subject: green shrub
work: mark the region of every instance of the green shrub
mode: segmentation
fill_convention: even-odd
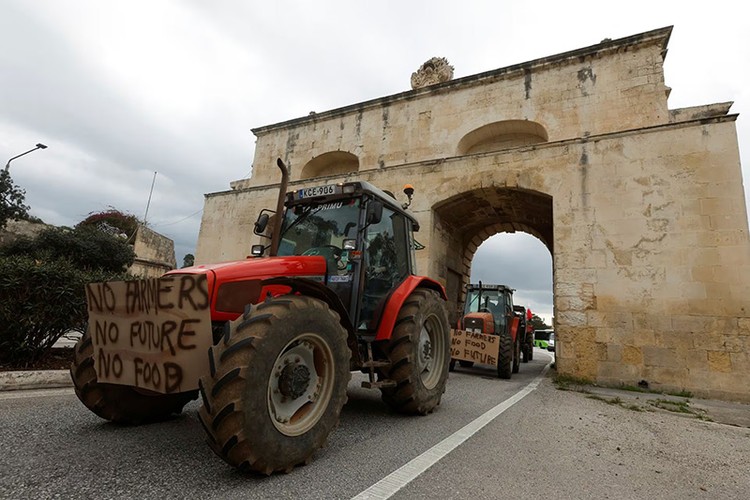
[[[122,272],[133,263],[135,256],[133,248],[122,239],[107,233],[98,230],[92,226],[81,226],[74,229],[59,227],[45,229],[33,238],[24,237],[0,248],[0,256],[29,256],[41,261],[52,261],[64,258],[68,260],[75,266],[85,270],[99,269],[116,273]]]
[[[0,361],[5,363],[28,364],[43,358],[60,338],[69,331],[85,331],[87,315],[85,295],[85,283],[126,279],[125,273],[115,274],[101,270],[83,270],[66,259],[39,260],[29,256],[0,257],[0,296],[4,298],[0,303]]]

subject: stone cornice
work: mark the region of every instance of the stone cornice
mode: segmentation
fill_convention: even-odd
[[[280,129],[291,128],[358,112],[375,107],[380,107],[400,101],[411,100],[432,94],[485,84],[490,81],[505,79],[546,67],[579,62],[588,59],[622,51],[634,46],[659,45],[662,50],[662,58],[666,55],[666,49],[673,27],[670,26],[614,40],[606,39],[598,44],[510,66],[451,80],[447,82],[366,101],[359,103],[269,125],[250,129],[256,137]]]

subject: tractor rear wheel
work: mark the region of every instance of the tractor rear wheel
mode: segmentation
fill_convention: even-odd
[[[384,350],[391,364],[384,374],[384,378],[396,381],[396,387],[382,388],[382,399],[395,411],[408,414],[426,414],[432,412],[440,402],[447,380],[450,361],[450,330],[445,303],[435,291],[424,289],[416,289],[406,300],[398,314],[393,332]]]
[[[197,398],[197,391],[169,394],[164,394],[140,390],[130,386],[97,382],[97,378],[94,366],[94,348],[90,334],[86,332],[75,345],[74,360],[70,368],[70,372],[76,395],[83,404],[99,417],[119,424],[134,425],[164,420],[175,414],[179,414],[188,402]]]
[[[203,404],[199,410],[199,418],[208,436],[209,444],[216,454],[231,465],[268,475],[277,471],[289,472],[297,465],[309,463],[315,451],[323,446],[331,431],[337,426],[341,410],[347,399],[346,391],[350,376],[350,352],[347,342],[347,334],[337,314],[323,301],[310,297],[295,295],[284,295],[247,308],[244,314],[226,326],[224,336],[209,350],[210,374],[202,377],[200,389]]]
[[[523,344],[522,348],[523,360],[521,360],[525,363],[527,363],[533,360],[533,342],[528,342],[528,341]]]
[[[498,369],[498,377],[504,379],[511,379],[512,370],[514,363],[514,354],[515,350],[510,332],[504,331],[499,333],[499,338]]]

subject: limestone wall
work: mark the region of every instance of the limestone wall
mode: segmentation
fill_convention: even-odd
[[[449,289],[452,310],[460,304],[460,281],[467,279],[474,251],[483,240],[498,231],[525,231],[540,238],[552,252],[558,371],[604,383],[633,385],[645,380],[654,389],[693,391],[695,395],[750,401],[750,244],[734,116],[727,113],[732,103],[702,104],[680,110],[669,110],[663,76],[663,53],[671,30],[664,29],[376,100],[256,129],[258,140],[252,178],[233,182],[229,191],[207,195],[196,258],[198,263],[244,258],[257,239],[251,228],[261,208],[274,208],[279,175],[274,162],[280,155],[292,168],[291,190],[307,185],[361,179],[398,194],[405,182],[417,187],[412,209],[423,228],[416,238],[427,247],[417,253],[419,272],[437,279]],[[360,160],[357,172],[302,181],[304,164],[320,155],[337,150],[353,153]],[[487,133],[498,137],[464,155],[459,148],[470,138]]]
[[[23,220],[8,220],[4,229],[0,231],[0,246],[4,245],[16,240],[21,236],[32,238],[36,236],[39,232],[52,226],[42,223],[31,222]]]
[[[145,278],[152,277],[158,277],[170,270],[176,268],[176,263],[174,249],[174,241],[142,225],[138,227],[134,241],[134,251],[136,255],[136,259],[128,271],[132,274]]]

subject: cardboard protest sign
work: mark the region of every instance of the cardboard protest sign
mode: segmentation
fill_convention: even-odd
[[[451,330],[451,358],[459,360],[470,361],[481,364],[496,366],[498,364],[499,344],[499,336],[472,332],[461,330]]]
[[[209,370],[207,352],[212,344],[209,295],[206,276],[186,274],[139,280],[87,284],[86,290],[89,318],[88,330],[94,346],[94,365],[98,382],[127,385],[165,394],[198,389],[198,378]]]

